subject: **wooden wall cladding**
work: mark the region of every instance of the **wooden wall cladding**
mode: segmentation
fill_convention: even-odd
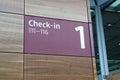
[[[87,5],[86,0],[24,0],[26,1],[25,4],[25,13],[29,15],[33,15],[45,17],[55,18],[62,19],[70,20],[79,21],[88,22],[87,8],[86,7]]]
[[[6,53],[0,53],[0,80],[23,80],[23,55],[21,54],[16,54],[10,53],[12,54]]]
[[[92,80],[98,80],[97,75],[97,71],[96,64],[96,60],[94,56],[92,59],[93,65],[93,67],[94,71],[93,69],[94,73],[94,79]]]
[[[119,73],[115,73],[108,76],[107,75],[107,80],[120,80],[120,71]]]
[[[94,80],[93,77],[93,73],[92,60],[91,58],[79,57],[62,56],[58,56],[46,55],[35,55],[27,54],[25,55],[24,64],[24,76],[25,80]]]
[[[58,56],[48,55],[38,55],[24,54],[24,60],[23,57],[23,39],[24,15],[10,14],[6,13],[2,13],[0,12],[0,80],[23,80],[23,73],[24,75],[24,80],[94,80],[94,76],[92,75],[96,72],[93,72],[93,68],[92,59],[87,57]],[[63,19],[77,21],[88,22],[88,17],[87,10],[86,6],[87,6],[86,0],[25,0],[25,14],[28,15],[32,15],[45,17]],[[0,0],[0,11],[4,12],[10,12],[15,13],[24,14],[24,0]],[[23,63],[23,59],[24,61],[24,66]],[[23,72],[24,69],[24,74]]]
[[[8,14],[4,13],[0,13],[0,52],[16,52],[23,53],[23,25],[24,17],[22,15]]]
[[[24,12],[24,0],[0,0],[0,11],[11,12],[15,13],[19,13],[23,14]]]
[[[87,11],[88,15],[88,22],[92,22],[90,9],[90,0],[87,0],[87,3],[88,7],[87,5],[88,13]]]

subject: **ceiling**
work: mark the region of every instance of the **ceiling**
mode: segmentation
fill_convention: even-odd
[[[102,14],[103,22],[105,37],[106,46],[108,58],[109,70],[111,72],[116,71],[114,70],[119,70],[120,68],[120,0],[97,0],[102,2],[98,4],[101,6]],[[100,74],[100,70],[99,57],[98,49],[97,40],[96,27],[95,18],[94,14],[95,16],[94,9],[95,3],[93,1],[95,0],[90,0],[91,6],[92,22],[93,26],[94,36],[95,50],[96,54],[97,66],[98,74]]]

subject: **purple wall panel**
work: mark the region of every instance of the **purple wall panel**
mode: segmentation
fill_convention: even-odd
[[[79,56],[86,56],[91,57],[92,52],[91,51],[91,45],[90,36],[89,25],[90,24],[81,22],[75,21],[77,22],[62,20],[54,19],[38,17],[30,16],[25,16],[25,48],[25,52],[26,54],[30,53],[43,54],[62,55]],[[78,26],[82,26],[83,30],[81,29],[77,29],[79,30],[77,31],[74,29],[78,27]],[[84,43],[85,44],[81,43],[81,40],[85,40]],[[82,44],[84,45],[83,49],[81,45]],[[82,38],[82,39],[80,38],[81,36]],[[83,34],[82,32],[83,31]]]

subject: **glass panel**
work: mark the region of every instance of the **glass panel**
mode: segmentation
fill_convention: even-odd
[[[120,0],[117,0],[113,3],[107,8],[104,10],[116,12],[120,12]]]

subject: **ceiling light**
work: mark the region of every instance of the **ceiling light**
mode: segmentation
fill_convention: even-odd
[[[112,27],[112,24],[110,23],[107,24],[108,27]]]
[[[120,46],[120,43],[117,44]]]

